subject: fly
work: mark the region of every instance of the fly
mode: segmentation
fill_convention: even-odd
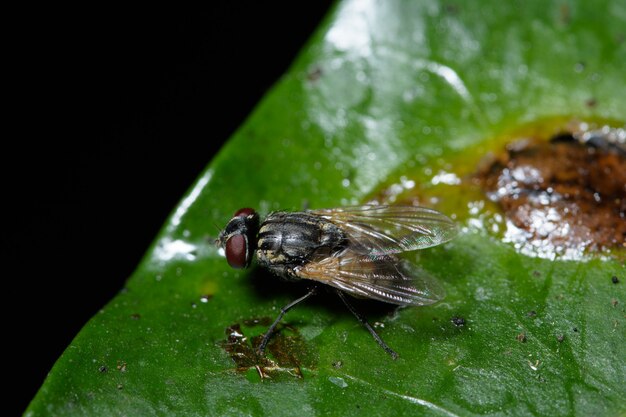
[[[444,291],[435,279],[408,262],[396,256],[399,253],[432,247],[449,241],[458,233],[453,221],[440,212],[425,207],[407,206],[364,205],[347,207],[296,212],[281,211],[270,213],[261,224],[258,214],[251,207],[237,210],[216,241],[224,249],[228,263],[234,268],[249,267],[255,253],[260,265],[279,277],[289,280],[305,279],[333,287],[345,305],[366,328],[382,348],[395,359],[399,356],[382,339],[364,317],[347,300],[345,293],[360,298],[368,298],[393,304],[419,306],[431,304],[443,299]],[[315,293],[318,286],[314,286],[308,293],[285,306],[265,334],[258,349],[262,355],[276,327],[286,312]]]

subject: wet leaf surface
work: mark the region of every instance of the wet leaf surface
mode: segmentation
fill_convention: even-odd
[[[625,274],[623,250],[618,247],[569,257],[507,239],[507,215],[473,179],[485,158],[503,151],[522,129],[550,139],[574,123],[624,130],[624,95],[626,6],[622,2],[510,3],[491,1],[470,9],[465,3],[344,1],[337,6],[288,72],[212,162],[177,207],[124,290],[87,324],[60,358],[25,414],[30,415],[363,415],[468,415],[617,416],[626,412]],[[443,283],[448,297],[434,306],[397,309],[369,301],[355,302],[400,356],[393,362],[331,293],[323,294],[289,312],[266,360],[254,357],[254,347],[266,327],[255,319],[276,316],[282,306],[305,293],[305,285],[286,284],[260,270],[232,271],[213,243],[216,235],[214,224],[225,224],[239,207],[256,207],[263,215],[272,210],[333,207],[373,200],[389,203],[418,203],[434,207],[456,218],[463,230],[459,237],[446,245],[406,255]]]

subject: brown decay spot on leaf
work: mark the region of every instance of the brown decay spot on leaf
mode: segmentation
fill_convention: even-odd
[[[582,143],[569,134],[561,134],[548,141],[535,138],[519,140],[509,144],[504,154],[490,158],[480,166],[475,178],[489,198],[500,205],[508,220],[525,233],[528,240],[541,240],[542,244],[551,245],[556,248],[582,250],[601,250],[625,246],[626,230],[626,158],[624,148]]]
[[[312,363],[303,339],[295,329],[287,325],[280,325],[267,346],[264,356],[259,355],[257,351],[263,337],[263,334],[248,338],[242,329],[241,324],[236,323],[227,327],[225,331],[227,339],[221,342],[221,346],[230,356],[236,366],[236,371],[245,372],[254,367],[261,379],[279,379],[283,377],[302,378],[301,366],[311,367]],[[259,319],[251,319],[243,321],[244,326],[268,325],[272,322],[270,318],[261,318]],[[294,335],[287,336],[282,333],[285,328],[289,329]]]
[[[547,258],[580,259],[588,254],[626,247],[626,127],[616,127],[603,123],[556,119],[544,121],[515,130],[512,134],[495,138],[493,142],[470,149],[447,161],[425,161],[416,174],[404,175],[377,191],[367,201],[373,204],[402,204],[432,207],[449,215],[456,221],[469,221],[470,228],[483,227],[487,232],[497,234],[523,254]],[[489,148],[498,150],[489,153]]]

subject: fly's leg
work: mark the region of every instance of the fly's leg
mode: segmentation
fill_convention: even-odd
[[[367,322],[366,318],[357,311],[348,301],[343,293],[339,290],[336,290],[337,293],[343,302],[350,311],[357,319],[370,333],[379,345],[395,360],[398,356],[398,354],[388,346],[376,332],[371,325]]]
[[[303,296],[293,301],[287,305],[282,308],[280,313],[276,319],[268,329],[263,338],[258,348],[258,354],[263,355],[266,347],[271,337],[274,332],[276,327],[279,323],[287,311],[288,311],[293,307],[313,295],[317,292],[317,288],[313,287]]]

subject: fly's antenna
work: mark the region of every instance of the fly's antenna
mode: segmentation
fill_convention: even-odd
[[[215,222],[213,224],[217,231],[217,237],[215,237],[211,235],[207,236],[206,240],[209,242],[213,242],[216,246],[220,246],[220,237],[222,230],[220,226]]]

